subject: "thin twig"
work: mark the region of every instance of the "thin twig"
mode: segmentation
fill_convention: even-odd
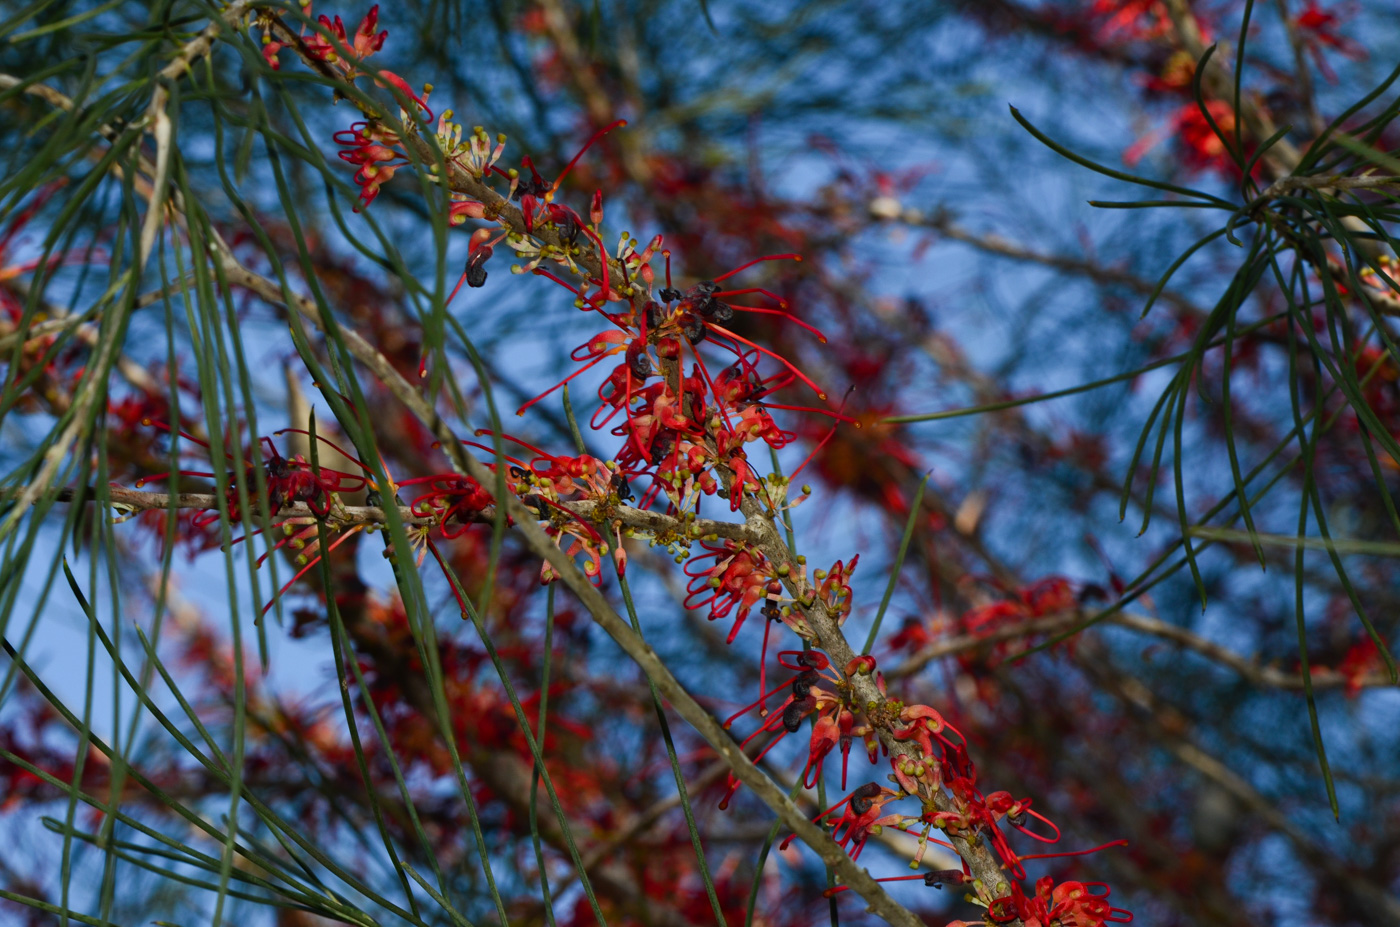
[[[620,505],[605,507],[606,518],[643,535],[665,538],[689,539],[696,536],[718,536],[743,541],[754,540],[755,534],[746,525],[705,519],[680,520],[660,513]],[[133,513],[154,510],[216,510],[219,506],[219,498],[213,494],[155,492],[111,486],[105,490],[111,503]],[[334,527],[388,523],[388,517],[384,508],[375,506],[337,506],[324,520]],[[439,526],[442,520],[439,515],[425,515],[410,506],[398,506],[399,517],[407,526]],[[96,502],[99,491],[89,487],[81,490],[60,488],[53,497],[60,502]],[[319,517],[304,501],[285,505],[272,515],[278,519]],[[592,501],[563,501],[559,504],[586,520],[593,520],[601,505]],[[489,525],[495,518],[494,507],[489,507],[471,515],[473,521]],[[29,486],[0,492],[0,498],[20,496]]]
[[[1146,615],[1129,612],[1115,612],[1098,623],[1127,629],[1165,639],[1232,670],[1257,687],[1299,690],[1304,689],[1304,679],[1300,674],[1290,673],[1259,663],[1179,626]],[[1055,633],[1077,625],[1093,617],[1076,610],[1007,626],[986,634],[961,634],[948,637],[927,645],[886,673],[888,679],[906,678],[919,672],[934,660],[976,652],[1009,641]],[[1358,675],[1345,674],[1336,670],[1319,668],[1312,671],[1313,688],[1376,688],[1393,686],[1388,676],[1377,672]]]

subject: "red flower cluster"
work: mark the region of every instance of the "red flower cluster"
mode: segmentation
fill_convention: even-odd
[[[1338,79],[1337,74],[1327,61],[1324,53],[1324,49],[1331,49],[1354,61],[1364,60],[1367,56],[1366,49],[1354,41],[1340,34],[1338,28],[1350,13],[1339,13],[1337,7],[1326,11],[1314,0],[1310,0],[1294,20],[1302,43],[1320,71],[1329,82],[1336,83]]]
[[[1010,895],[997,899],[988,910],[988,915],[994,923],[1009,923],[1018,919],[1027,927],[1051,927],[1056,923],[1069,927],[1102,927],[1106,923],[1126,923],[1132,921],[1132,914],[1123,909],[1113,907],[1105,900],[1110,891],[1104,883],[1086,883],[1070,881],[1055,885],[1053,879],[1046,877],[1037,881],[1035,894],[1027,897],[1018,884],[1013,884]],[[1092,893],[1091,887],[1103,888],[1102,894]]]
[[[806,641],[818,639],[801,611],[819,606],[839,624],[851,614],[857,555],[806,576],[805,560],[774,565],[756,545],[691,530],[707,497],[723,497],[729,510],[777,518],[811,493],[789,500],[790,478],[757,473],[748,455],[751,444],[780,450],[796,438],[775,421],[773,411],[808,411],[859,427],[861,423],[837,410],[780,404],[772,399],[779,390],[801,383],[825,403],[827,394],[791,360],[735,331],[738,313],[781,319],[826,342],[820,330],[794,316],[786,299],[770,288],[725,283],[757,265],[802,259],[793,253],[760,256],[716,277],[677,286],[662,235],[643,243],[625,232],[612,251],[603,243],[603,192],[594,192],[585,215],[556,200],[563,182],[587,150],[624,121],[599,128],[552,182],[545,180],[527,156],[510,172],[497,167],[506,140],[475,126],[466,136],[448,109],[437,122],[436,140],[449,165],[482,186],[458,183],[448,206],[451,226],[486,223],[470,233],[467,264],[456,287],[484,285],[487,264],[503,242],[521,263],[512,269],[547,277],[570,292],[579,311],[596,313],[601,330],[571,353],[579,368],[518,409],[520,413],[586,372],[610,360],[588,423],[620,440],[613,459],[556,455],[508,435],[499,436],[530,454],[498,458],[493,448],[470,441],[465,444],[492,455],[484,464],[596,583],[609,554],[620,575],[625,568],[624,536],[640,537],[671,550],[690,578],[686,606],[708,609],[711,619],[733,617],[732,642],[752,608],[760,605],[765,623],[763,662],[772,625],[780,621]],[[921,838],[914,864],[921,862],[932,831],[988,843],[1015,877],[1026,877],[1001,823],[1039,841],[1059,840],[1055,826],[1005,791],[982,795],[963,735],[930,705],[861,701],[855,680],[870,676],[880,694],[886,689],[872,656],[855,657],[838,670],[820,650],[780,651],[779,663],[795,675],[770,690],[761,668],[759,698],[726,721],[726,727],[755,709],[761,721],[743,744],[767,737],[757,759],[810,722],[801,781],[810,788],[820,782],[826,758],[840,751],[844,791],[851,747],[859,737],[872,764],[889,757],[894,789],[868,782],[817,816],[855,860],[883,826],[907,830]],[[313,517],[281,518],[284,537],[271,550],[316,542],[318,551],[291,582],[372,521],[341,518],[340,492],[369,489],[371,506],[395,498],[413,520],[408,536],[420,561],[430,551],[446,571],[446,558],[434,539],[460,539],[498,503],[495,486],[457,473],[432,473],[382,487],[372,483],[369,467],[325,441],[364,472],[346,473],[283,457],[266,437],[266,453],[244,455],[251,463],[227,485],[251,489],[260,464],[271,512],[304,501]],[[1017,917],[1041,927],[1057,919],[1068,927],[1097,927],[1119,912],[1071,882],[1057,889],[982,899],[993,921]],[[341,159],[353,165],[364,207],[409,158],[403,140],[370,115],[335,136]],[[383,46],[375,9],[350,37],[339,19],[320,18],[320,30],[299,42],[298,51],[355,79],[361,62]],[[497,698],[464,690],[452,693],[473,717],[500,720],[472,734],[520,752],[518,727]],[[390,711],[389,732],[396,745],[436,742],[422,717],[371,675],[371,697]],[[665,532],[624,527],[621,510],[630,501],[643,510],[663,509],[678,527]],[[1068,586],[1029,589],[1017,609],[1034,613],[1057,607]],[[379,71],[374,79],[401,91],[433,119],[425,103],[398,76]],[[784,597],[784,577],[801,581],[802,602]],[[921,800],[913,815],[888,807],[911,796]],[[740,783],[732,774],[720,805],[727,807]],[[443,661],[474,659],[448,648]],[[558,576],[547,562],[540,576],[547,583]],[[212,472],[180,470],[181,475],[212,479]],[[956,871],[933,874],[948,882],[962,881]],[[318,540],[327,530],[337,537],[322,550]],[[1053,833],[1032,831],[1030,817]],[[230,488],[229,512],[240,519]],[[786,690],[771,712],[766,702]],[[453,584],[464,614],[468,605]]]
[[[894,790],[873,782],[862,785],[813,820],[830,824],[833,838],[856,860],[870,837],[889,826],[920,837],[912,865],[918,867],[930,842],[951,848],[953,844],[929,836],[933,830],[972,842],[986,840],[1015,879],[1026,879],[1022,860],[1076,855],[1126,843],[1120,840],[1088,851],[1023,855],[1012,850],[1002,823],[1037,841],[1058,843],[1061,831],[1031,807],[1031,799],[1016,799],[1003,790],[984,795],[977,787],[976,771],[966,749],[966,738],[936,710],[926,705],[903,705],[892,728],[895,741],[915,745],[917,751],[889,756]],[[756,708],[765,721],[743,741],[743,747],[765,734],[775,734],[757,755],[759,760],[810,717],[812,724],[802,782],[809,789],[818,783],[825,758],[838,746],[842,755],[842,789],[846,783],[849,754],[854,738],[861,737],[872,765],[889,752],[881,743],[866,707],[855,698],[850,679],[854,676],[875,674],[878,688],[884,692],[884,679],[876,673],[876,659],[867,655],[855,658],[838,674],[824,654],[816,651],[789,651],[778,654],[780,663],[798,674],[768,691],[724,722],[726,727]],[[1128,912],[1103,906],[1100,921],[1086,919],[1099,910],[1099,901],[1069,888],[1055,897],[1054,917],[1073,915],[1096,927],[1105,919],[1130,920]],[[996,900],[988,912],[993,921],[1009,920],[1002,911],[1027,911],[1017,916],[1027,917],[1039,910],[1040,894],[1027,900],[1014,885],[1012,895]],[[949,795],[951,809],[939,810],[925,800],[915,814],[887,811],[886,806],[909,797],[925,797],[941,793]],[[719,807],[726,808],[741,784],[732,774]],[[791,691],[770,714],[764,701],[787,687]],[[959,882],[964,873],[938,873],[938,882]],[[1050,830],[1046,834],[1031,828],[1032,818]],[[1048,916],[1038,923],[1049,925],[1054,918]],[[922,875],[881,880],[927,877]]]
[[[753,606],[765,597],[774,574],[762,552],[745,543],[726,540],[720,545],[700,544],[705,553],[687,560],[684,570],[691,579],[685,604],[687,608],[710,607],[710,621],[725,618],[737,607],[734,623],[726,641],[732,643]]]
[[[379,7],[376,3],[359,23],[353,37],[349,37],[339,14],[333,19],[323,14],[318,19],[319,28],[308,36],[304,26],[301,31],[300,38],[304,51],[316,59],[335,68],[352,80],[357,76],[357,64],[382,49],[388,31],[377,31]],[[270,33],[264,35],[263,57],[274,70],[281,69],[277,54],[291,43],[274,40]],[[310,17],[311,9],[310,0],[302,0],[302,14]],[[340,54],[339,48],[348,49],[352,56],[348,59]]]
[[[269,510],[276,515],[285,505],[303,502],[320,518],[330,515],[334,494],[362,490],[369,481],[366,477],[323,467],[315,470],[300,454],[289,459],[282,456],[268,436],[260,439],[258,448],[247,448],[244,453],[244,472],[240,475],[228,474],[226,501],[231,522],[236,523],[244,519],[238,503],[240,486],[251,495],[255,493],[254,467],[261,457]],[[210,471],[179,469],[143,477],[134,484],[139,488],[151,482],[168,480],[172,476],[214,479],[216,475]],[[208,442],[181,430],[177,436],[209,450]],[[171,431],[165,423],[147,418],[141,424],[167,432]],[[319,440],[357,464],[353,457],[326,439]],[[212,510],[202,520],[203,524],[217,522],[221,516]],[[275,434],[294,433],[307,434],[299,429],[286,429]],[[232,454],[224,452],[231,465],[235,459]]]
[[[761,751],[755,761],[765,755],[789,734],[799,730],[804,720],[811,717],[814,721],[808,749],[808,758],[801,777],[808,788],[816,787],[825,757],[839,744],[843,759],[842,788],[846,779],[846,763],[854,736],[864,736],[873,763],[878,746],[873,727],[867,723],[857,725],[856,709],[846,677],[831,669],[829,659],[820,651],[785,651],[778,654],[780,665],[798,672],[796,676],[761,694],[759,699],[726,720],[725,727],[757,707],[765,722],[743,742],[744,747],[764,733],[783,729]],[[739,780],[731,774],[720,807],[725,809],[740,786]],[[785,688],[790,688],[789,694],[770,715],[765,700]],[[847,674],[869,668],[858,660],[847,668]],[[851,855],[858,855],[863,836]],[[791,664],[783,657],[793,658]]]

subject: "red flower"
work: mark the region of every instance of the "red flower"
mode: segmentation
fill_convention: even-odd
[[[905,816],[897,814],[881,815],[884,805],[899,798],[901,793],[870,782],[854,790],[850,795],[817,817],[818,822],[838,809],[842,809],[842,813],[834,822],[831,835],[843,849],[850,845],[848,852],[853,861],[858,859],[868,838],[876,829],[885,825],[897,825]]]
[[[770,566],[762,553],[739,542],[726,540],[719,546],[701,543],[706,552],[687,561],[685,571],[691,578],[685,603],[688,608],[710,607],[710,621],[727,617],[736,607],[735,620],[727,640],[732,643],[752,607],[765,596],[767,584],[773,576]],[[700,565],[709,560],[715,561],[707,567]]]
[[[375,4],[362,19],[352,39],[348,37],[344,24],[338,15],[333,19],[323,14],[317,19],[322,31],[314,31],[309,35],[302,28],[301,35],[306,52],[319,60],[338,68],[352,79],[356,76],[356,64],[381,50],[387,36],[387,31],[377,31],[379,6]],[[263,57],[274,70],[280,68],[277,54],[291,43],[272,40],[270,34],[264,36]],[[353,56],[350,60],[343,59],[337,50],[337,44],[350,50]]]
[[[343,161],[360,166],[353,179],[361,188],[360,199],[366,208],[377,196],[381,185],[391,179],[398,168],[408,161],[407,156],[389,145],[398,145],[398,139],[387,131],[362,121],[354,123],[349,130],[343,130],[334,134],[333,140],[343,148],[338,154]]]
[[[1035,896],[1026,897],[1019,885],[1013,883],[1010,894],[997,899],[988,907],[988,917],[995,923],[1006,923],[1019,918],[1026,927],[1049,927],[1055,922],[1067,927],[1102,927],[1106,922],[1125,923],[1132,921],[1132,914],[1124,909],[1114,908],[1105,900],[1109,890],[1104,886],[1104,895],[1094,895],[1088,887],[1102,884],[1071,881],[1055,886],[1052,878],[1046,877],[1037,881]]]
[[[1090,15],[1107,17],[1099,27],[1100,38],[1105,40],[1123,37],[1138,40],[1156,38],[1169,33],[1171,24],[1165,5],[1158,0],[1095,0]]]
[[[1322,74],[1330,83],[1336,83],[1339,78],[1323,57],[1323,45],[1335,50],[1352,60],[1364,60],[1368,54],[1363,47],[1338,33],[1337,28],[1345,18],[1334,12],[1324,11],[1315,0],[1310,0],[1294,21],[1300,38]],[[1349,17],[1352,11],[1348,8],[1345,16]]]
[[[804,781],[815,766],[819,778],[821,762],[836,742],[843,742],[843,753],[849,749],[850,722],[843,722],[838,716],[845,710],[842,698],[837,694],[842,681],[836,674],[822,675],[830,666],[829,659],[820,651],[785,651],[778,654],[779,663],[788,669],[799,670],[798,675],[767,691],[761,691],[759,698],[729,717],[723,725],[727,729],[736,720],[758,706],[765,722],[741,743],[741,749],[765,732],[782,728],[782,733],[768,743],[754,759],[755,764],[789,734],[798,731],[805,719],[815,713],[818,717],[809,745],[809,761],[803,773]],[[732,771],[728,777],[726,792],[719,804],[721,810],[725,809],[741,784]],[[767,713],[765,700],[789,685],[792,690],[775,711]],[[835,731],[828,743],[828,732],[822,721],[828,715],[835,719]],[[793,657],[796,663],[791,665],[782,659],[786,656]],[[834,683],[830,689],[821,686],[823,681]]]
[[[1177,110],[1168,126],[1159,129],[1141,138],[1124,152],[1123,161],[1130,166],[1137,164],[1145,154],[1169,136],[1175,136],[1184,164],[1189,171],[1196,172],[1212,169],[1226,173],[1239,173],[1239,168],[1225,143],[1195,101],[1183,105]],[[1235,117],[1232,107],[1222,100],[1209,100],[1206,105],[1211,118],[1225,138],[1233,140]]]
[[[1356,697],[1360,691],[1363,681],[1369,676],[1378,674],[1382,668],[1380,652],[1374,640],[1369,637],[1365,637],[1351,647],[1340,662],[1337,669],[1346,679],[1345,691],[1348,697]]]

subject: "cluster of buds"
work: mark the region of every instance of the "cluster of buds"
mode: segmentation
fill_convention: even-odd
[[[493,497],[474,478],[453,474],[435,474],[403,481],[398,488],[414,485],[425,485],[428,490],[415,498],[409,508],[415,517],[436,519],[444,538],[451,540],[460,537],[471,525],[480,521],[480,517],[493,503]]]
[[[686,608],[709,608],[709,620],[719,620],[734,613],[734,622],[726,642],[732,643],[754,605],[767,598],[770,583],[775,581],[775,574],[763,553],[753,546],[742,542],[725,539],[717,544],[701,542],[704,553],[686,560],[685,571],[690,578],[685,602]]]
[[[853,599],[850,581],[859,561],[859,554],[851,558],[849,565],[843,565],[843,561],[837,560],[829,571],[815,570],[813,574],[818,583],[816,593],[817,599],[824,604],[828,612],[842,625],[851,612]]]
[[[659,234],[645,244],[625,231],[611,253],[602,241],[603,195],[595,191],[585,217],[556,200],[561,185],[589,148],[626,121],[619,120],[598,130],[553,180],[544,179],[527,155],[518,170],[499,167],[507,140],[476,125],[466,137],[448,109],[437,120],[435,139],[448,164],[486,186],[498,178],[507,183],[495,196],[451,190],[448,222],[457,227],[474,220],[495,224],[471,231],[467,265],[456,287],[485,285],[487,263],[503,241],[521,260],[512,270],[543,275],[570,290],[578,308],[599,313],[611,326],[573,354],[584,365],[519,411],[616,353],[626,355],[599,389],[600,406],[591,421],[602,428],[621,411],[625,420],[611,429],[624,443],[614,463],[633,478],[647,475],[652,482],[639,503],[645,509],[667,494],[674,512],[694,512],[701,498],[726,489],[733,511],[750,495],[778,508],[749,461],[746,445],[761,441],[778,450],[795,438],[776,424],[770,410],[801,408],[775,404],[770,395],[799,380],[825,401],[827,395],[793,363],[727,328],[739,312],[782,317],[826,341],[820,331],[789,313],[786,300],[764,287],[725,288],[725,281],[762,262],[802,259],[796,253],[764,256],[682,291],[672,280],[670,256]],[[342,159],[355,166],[362,207],[370,205],[397,170],[413,161],[397,131],[368,115],[334,136]],[[359,75],[358,64],[384,46],[375,8],[350,37],[339,19],[321,16],[320,29],[297,39],[297,51],[307,58],[339,68],[349,80]],[[411,132],[422,114],[432,121],[426,102],[430,87],[418,98],[398,76],[376,70],[375,79],[412,99],[423,113],[402,114]],[[732,355],[715,377],[699,346],[704,342]],[[779,373],[765,377],[757,367],[764,356],[782,365]],[[658,255],[665,258],[664,286],[653,292],[658,276],[652,265]],[[519,202],[519,224],[502,215],[504,202]],[[268,32],[269,61],[291,41],[275,41]],[[853,421],[832,410],[814,409],[837,420]],[[579,280],[570,284],[555,274],[554,268]]]
[[[494,148],[485,129],[481,126],[474,126],[465,143],[462,142],[463,126],[453,121],[454,111],[448,108],[439,116],[436,131],[437,141],[446,159],[458,165],[477,180],[483,180],[503,154],[507,138],[504,134],[497,135]],[[477,215],[473,217],[482,219],[485,215]]]
[[[239,497],[246,493],[249,499],[256,499],[259,466],[265,493],[262,498],[284,536],[257,559],[259,567],[273,551],[285,548],[300,551],[319,536],[319,525],[335,525],[344,511],[341,494],[362,491],[372,486],[369,476],[313,465],[300,454],[285,457],[267,435],[244,450],[242,470],[237,472],[234,454],[223,452],[227,462],[222,474],[226,487],[223,501],[231,524],[246,521]],[[325,556],[365,526],[355,525],[313,556],[297,553],[294,558],[300,569],[279,591],[279,596],[297,582]],[[179,469],[145,476],[135,481],[136,489],[153,482],[184,478],[216,481],[217,475],[211,470]],[[141,424],[190,442],[210,452],[209,442],[181,430],[173,432],[166,423],[146,417]],[[188,526],[198,534],[218,523],[222,515],[215,507],[191,516]],[[303,502],[313,515],[276,518],[283,508]],[[369,474],[369,469],[346,451],[323,437],[315,438]],[[291,428],[273,433],[277,436],[290,433],[311,437],[308,431]],[[263,610],[264,614],[276,601],[275,596]],[[234,542],[246,540],[248,534]]]
[[[726,728],[755,708],[764,722],[744,743],[750,742],[764,732],[777,732],[779,719],[783,730],[763,749],[765,754],[789,733],[795,733],[807,719],[813,720],[807,755],[801,778],[805,787],[815,788],[821,777],[825,759],[838,747],[842,757],[841,788],[845,789],[851,746],[856,738],[862,739],[871,763],[876,762],[881,748],[874,725],[855,696],[850,680],[855,675],[869,675],[874,672],[874,659],[867,656],[856,657],[844,667],[844,673],[834,671],[826,654],[815,650],[779,652],[778,661],[784,667],[797,672],[796,676],[760,694],[760,698],[725,720]],[[771,714],[766,701],[785,688],[791,689],[786,697]],[[738,787],[738,781],[731,776],[728,790],[720,806],[724,808]],[[865,838],[854,838],[853,859]],[[877,676],[877,683],[883,690],[883,680]]]
[[[1376,266],[1364,266],[1358,269],[1357,279],[1367,290],[1367,295],[1373,299],[1383,299],[1393,301],[1396,288],[1392,283],[1400,278],[1400,262],[1388,254],[1381,254],[1376,257]],[[1340,273],[1341,268],[1337,266],[1334,278],[1344,276]]]

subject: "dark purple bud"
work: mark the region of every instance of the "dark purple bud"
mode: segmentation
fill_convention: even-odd
[[[571,210],[564,210],[556,223],[559,227],[559,235],[561,240],[568,244],[575,244],[581,232],[581,227]]]
[[[630,350],[627,353],[628,364],[634,377],[643,380],[652,375],[653,369],[649,356],[643,352],[639,351],[635,353]]]
[[[659,324],[660,314],[659,316],[660,307],[656,302],[648,300],[644,306],[644,310],[647,329],[652,330]],[[662,290],[663,298],[667,291]]]
[[[693,315],[687,315],[682,322],[682,332],[691,344],[697,344],[705,339],[707,331],[703,320]]]
[[[946,756],[947,762],[952,774],[945,778],[965,777],[970,779],[974,777],[975,769],[971,761],[965,745],[956,743]]]
[[[783,726],[789,733],[796,732],[800,727],[803,719],[815,706],[815,702],[809,697],[805,697],[800,700],[791,702],[783,712]]]
[[[871,782],[857,788],[851,795],[850,808],[857,816],[863,815],[869,811],[873,805],[873,800],[881,793],[882,789],[877,783]]]
[[[966,881],[964,873],[960,870],[955,869],[939,870],[929,872],[924,875],[925,887],[942,888],[944,884],[955,885],[961,884]]]
[[[485,268],[485,263],[491,256],[493,251],[491,247],[484,246],[479,248],[470,256],[465,269],[467,282],[470,287],[477,288],[483,286],[487,278],[487,272]]]

